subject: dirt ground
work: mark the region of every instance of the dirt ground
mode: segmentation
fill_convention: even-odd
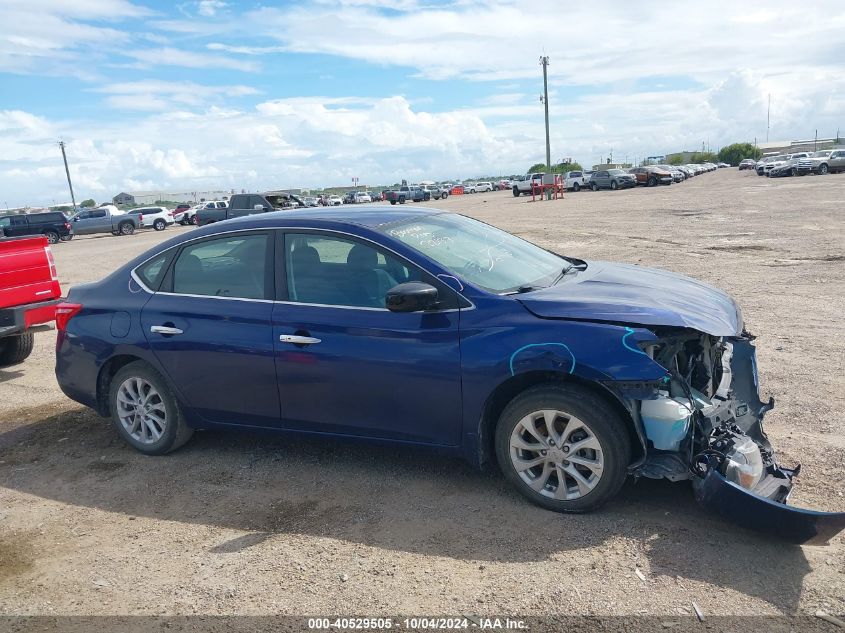
[[[161,458],[144,457],[124,445],[104,420],[63,397],[53,375],[54,332],[38,333],[36,351],[26,363],[0,372],[0,614],[522,614],[691,614],[694,600],[705,614],[845,613],[845,540],[841,535],[826,547],[791,547],[727,525],[706,515],[695,503],[688,485],[649,481],[627,484],[618,498],[599,513],[564,517],[533,506],[514,493],[497,472],[478,473],[459,461],[403,448],[376,448],[322,440],[235,433],[202,433],[179,452]],[[816,509],[845,511],[845,383],[845,221],[845,175],[776,179],[725,169],[665,188],[570,194],[562,201],[535,202],[503,192],[457,196],[429,204],[475,216],[563,253],[660,267],[691,275],[726,289],[742,303],[748,329],[757,335],[762,393],[777,400],[766,427],[784,465],[805,464],[792,503]],[[100,278],[133,256],[188,227],[124,237],[81,237],[53,247],[63,288]]]

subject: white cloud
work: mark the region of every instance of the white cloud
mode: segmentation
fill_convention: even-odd
[[[258,90],[252,87],[243,85],[219,86],[202,85],[192,82],[173,82],[157,80],[145,80],[145,81],[113,83],[94,89],[94,91],[108,95],[106,101],[112,108],[143,111],[161,111],[188,106],[208,106],[226,97],[238,97],[258,94]]]
[[[170,47],[144,49],[123,52],[126,56],[136,59],[140,65],[149,67],[166,66],[177,66],[191,68],[214,69],[229,69],[250,72],[258,71],[259,67],[255,62],[242,61],[218,55],[211,55]]]
[[[210,17],[214,16],[221,10],[226,8],[227,3],[220,0],[200,0],[197,4],[197,11],[199,15]]]

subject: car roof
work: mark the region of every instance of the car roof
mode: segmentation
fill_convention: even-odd
[[[441,210],[422,207],[404,206],[400,209],[386,208],[382,205],[376,206],[361,205],[353,209],[347,207],[333,208],[307,208],[250,215],[226,221],[226,226],[233,228],[268,228],[288,225],[292,219],[298,224],[304,224],[311,221],[323,224],[330,223],[350,225],[350,224],[373,228],[394,222],[445,213]],[[221,226],[222,222],[214,225]]]

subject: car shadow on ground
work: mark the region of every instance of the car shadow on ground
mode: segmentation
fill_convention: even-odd
[[[0,368],[0,383],[19,378],[23,375],[23,371],[14,369],[7,367],[3,367],[5,368]]]
[[[695,503],[688,485],[657,481],[630,482],[606,509],[587,515],[560,515],[535,507],[515,494],[497,471],[481,473],[461,461],[404,447],[388,447],[258,433],[198,432],[186,447],[166,457],[146,457],[125,446],[106,420],[83,408],[61,411],[46,407],[29,411],[0,425],[0,486],[64,503],[130,515],[230,528],[247,532],[212,548],[212,553],[235,553],[288,534],[316,535],[401,551],[466,560],[524,562],[563,559],[577,564],[579,552],[596,546],[621,547],[638,554],[627,573],[646,559],[650,576],[703,581],[764,599],[790,613],[797,607],[803,578],[811,570],[802,549],[747,532],[710,517]],[[601,549],[584,558],[601,561]]]

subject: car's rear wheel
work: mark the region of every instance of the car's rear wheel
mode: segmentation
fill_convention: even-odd
[[[71,241],[73,237],[73,234],[66,234],[68,235],[61,236],[60,239],[62,241]]]
[[[449,195],[448,192],[443,192],[441,196],[442,199],[446,199],[448,196]]]
[[[150,455],[162,455],[180,447],[191,438],[193,431],[187,424],[171,390],[161,375],[142,360],[122,367],[113,378],[110,386],[109,399],[113,423],[119,434],[137,451]]]
[[[120,235],[131,235],[134,233],[135,229],[134,225],[130,222],[121,222],[118,227],[118,231]]]
[[[818,169],[818,173],[821,175],[824,175],[828,173],[829,169],[828,165],[826,164],[821,164]]]
[[[520,394],[507,406],[501,415],[496,429],[495,444],[498,462],[505,476],[523,496],[542,507],[559,512],[587,512],[597,508],[616,495],[626,479],[631,450],[629,436],[623,420],[604,400],[593,393],[572,385],[534,387]]]
[[[579,183],[575,182],[573,186],[573,191],[577,192],[580,191],[580,187]]]
[[[592,191],[598,191],[599,187],[598,187],[597,183],[592,183],[591,182],[590,187]]]
[[[198,218],[196,214],[192,216],[189,221],[189,224],[194,225],[198,225]]]
[[[0,338],[0,367],[5,367],[17,364],[26,359],[32,353],[34,342],[34,336],[32,332],[25,332],[18,335]]]
[[[400,205],[401,204],[404,204],[406,200],[405,197],[400,197],[398,201]]]
[[[391,199],[390,202],[391,205],[395,205],[397,203],[395,199]]]
[[[657,179],[654,177],[650,177],[647,182],[647,186],[652,187],[657,185]]]
[[[59,234],[55,231],[44,231],[44,235],[47,239],[49,244],[56,244],[60,239]]]
[[[166,228],[166,224],[165,220],[161,219],[157,219],[153,224],[153,228],[157,231],[161,231],[165,229]]]
[[[519,197],[520,193],[519,189],[515,186],[514,188],[513,186],[512,192],[514,197]]]
[[[611,184],[610,188],[613,190],[617,190],[618,189],[618,185],[616,181],[614,179],[612,182],[611,180]]]

